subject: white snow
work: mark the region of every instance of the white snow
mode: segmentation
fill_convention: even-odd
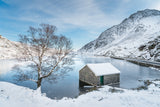
[[[148,90],[142,90],[138,91],[134,90],[125,90],[127,89],[113,88],[117,90],[119,91],[113,93],[110,91],[114,89],[109,86],[105,86],[97,91],[90,92],[86,94],[81,95],[77,98],[72,99],[70,98],[64,98],[60,100],[54,100],[47,98],[44,94],[40,94],[40,92],[39,91],[15,85],[10,83],[4,82],[0,82],[0,106],[3,107],[51,107],[90,107],[88,106],[97,107],[144,107],[160,107],[160,100],[159,102],[160,94],[160,82],[157,81],[150,85]]]
[[[93,72],[96,76],[108,75],[113,74],[118,74],[121,72],[111,64],[109,63],[98,63],[96,64],[87,64],[87,65]]]
[[[132,17],[127,18],[126,20],[121,23],[110,28],[104,31],[96,40],[92,41],[81,48],[78,52],[83,53],[90,53],[96,55],[114,56],[118,57],[122,57],[139,58],[139,57],[151,60],[155,59],[151,57],[155,57],[151,55],[150,56],[150,51],[147,50],[141,51],[140,52],[138,48],[142,45],[143,45],[147,44],[150,41],[152,41],[160,35],[160,28],[159,30],[160,22],[160,11],[146,9],[146,10],[133,14]],[[155,50],[154,53],[155,53],[159,50]]]
[[[160,72],[160,69],[158,68],[152,67],[148,67],[155,70],[156,70]]]
[[[14,59],[18,57],[19,55],[20,57],[20,53],[17,53],[18,47],[19,47],[22,45],[18,42],[11,41],[5,38],[0,35],[0,59]]]

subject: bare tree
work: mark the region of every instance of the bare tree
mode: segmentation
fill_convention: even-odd
[[[66,64],[70,64],[70,58],[68,55],[72,50],[72,44],[71,40],[62,35],[61,36],[57,36],[55,35],[56,27],[52,25],[46,24],[40,24],[40,26],[39,28],[29,27],[28,34],[26,35],[19,35],[21,44],[21,48],[18,49],[18,51],[22,54],[20,57],[21,60],[29,61],[31,62],[30,67],[36,71],[36,76],[31,76],[21,75],[23,78],[24,79],[35,81],[37,84],[37,88],[41,86],[42,79],[49,77],[52,73],[56,71],[60,68],[65,66]]]

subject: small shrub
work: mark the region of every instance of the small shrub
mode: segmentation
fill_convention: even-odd
[[[109,88],[109,90],[108,91],[112,93],[120,92],[121,93],[125,91],[118,89],[117,89],[113,87],[114,88]]]
[[[146,80],[145,82],[144,80],[144,85],[146,86],[150,86],[148,85],[152,84],[152,82],[148,80]]]
[[[139,90],[147,90],[149,88],[146,86],[141,86],[135,89]]]

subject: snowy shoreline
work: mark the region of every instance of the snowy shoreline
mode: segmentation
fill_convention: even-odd
[[[159,68],[160,68],[160,62],[157,61],[147,60],[142,59],[144,60],[140,59],[133,58],[135,59],[131,58],[127,58],[117,57],[111,56],[110,58],[121,60],[126,60],[126,61],[134,63],[139,65],[152,67]]]
[[[129,58],[114,56],[109,56],[99,55],[95,55],[91,54],[93,55],[88,54],[84,54],[85,56],[94,57],[102,57],[115,59],[120,60],[125,60],[129,62],[143,66],[152,67],[156,68],[160,68],[160,62],[151,60],[148,60],[136,58]],[[82,53],[80,56],[83,58],[82,56],[84,55]]]
[[[82,106],[86,107],[90,106],[95,107],[106,107],[106,105],[110,107],[144,107],[142,106],[149,107],[159,107],[160,105],[159,99],[160,97],[160,81],[153,81],[151,85],[149,85],[147,90],[138,90],[140,91],[134,90],[130,90],[118,88],[113,88],[109,86],[104,86],[97,91],[93,91],[86,94],[80,95],[79,97],[75,98],[64,98],[60,100],[53,100],[40,93],[38,90],[34,90],[20,86],[5,82],[0,82],[0,103],[1,107],[10,107],[12,104],[12,107],[22,107],[20,106],[27,107],[52,107],[50,106],[59,107],[72,107],[70,106],[77,107]]]

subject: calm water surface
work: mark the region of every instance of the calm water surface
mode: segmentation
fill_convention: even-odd
[[[71,66],[73,70],[72,70],[65,75],[65,76],[58,79],[54,82],[48,82],[48,81],[44,79],[42,82],[42,84],[41,88],[43,93],[46,93],[47,96],[51,98],[55,98],[59,99],[63,97],[69,97],[73,98],[79,96],[79,95],[82,91],[79,88],[79,72],[78,72],[85,64],[92,63],[102,63],[107,62],[112,63],[115,67],[121,71],[120,78],[120,82],[119,87],[129,89],[135,88],[139,87],[143,85],[143,82],[138,81],[141,80],[149,80],[160,79],[160,71],[158,70],[147,67],[141,66],[122,60],[113,59],[109,58],[101,57],[90,57],[84,58],[80,57],[76,57],[75,59],[74,57],[75,64]],[[36,89],[36,85],[34,82],[30,81],[23,81],[25,82],[20,81],[16,81],[16,77],[14,76],[16,72],[12,69],[17,63],[15,60],[0,60],[0,81],[5,81],[13,83],[19,85],[31,88],[32,89]]]

